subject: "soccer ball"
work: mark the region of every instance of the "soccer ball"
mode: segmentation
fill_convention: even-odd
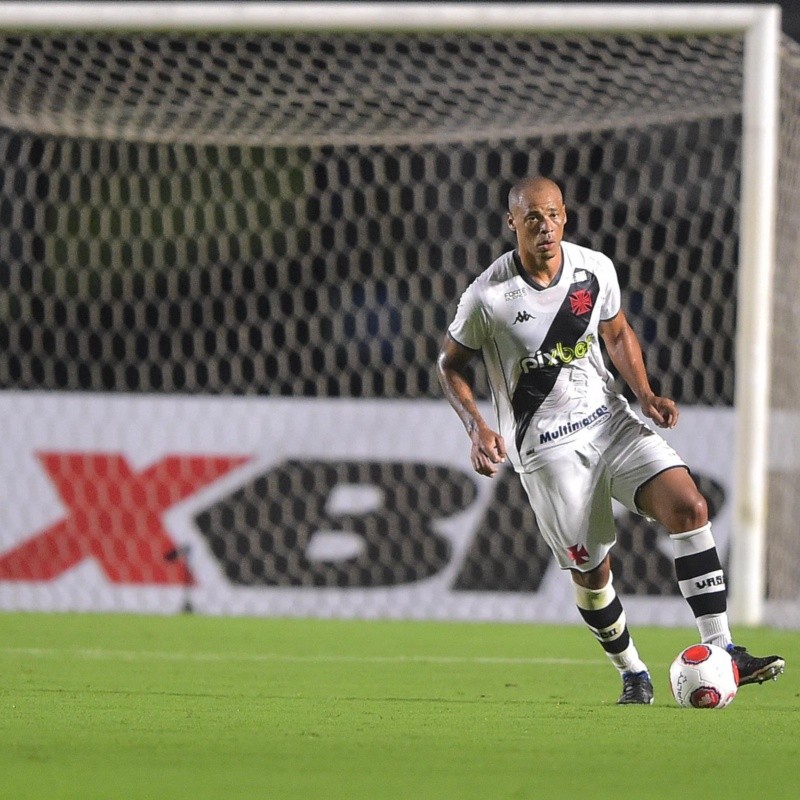
[[[683,707],[706,708],[723,708],[730,704],[737,692],[739,677],[738,670],[729,653],[721,647],[707,644],[695,644],[683,650],[671,664],[669,672],[672,693],[677,703]]]

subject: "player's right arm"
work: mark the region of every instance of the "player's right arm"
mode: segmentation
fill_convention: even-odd
[[[506,459],[506,451],[503,437],[488,426],[478,409],[472,388],[465,374],[465,368],[477,352],[459,343],[448,332],[446,336],[437,359],[437,375],[445,397],[456,412],[464,425],[472,443],[471,460],[473,467],[479,474],[491,477],[500,469],[499,465]]]

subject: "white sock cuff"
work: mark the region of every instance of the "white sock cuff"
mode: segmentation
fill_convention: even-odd
[[[696,621],[703,642],[707,644],[714,644],[724,648],[732,642],[727,613],[699,616]]]
[[[600,589],[595,590],[586,588],[576,583],[573,583],[576,604],[581,609],[589,611],[602,609],[608,606],[615,599],[616,595],[613,585],[613,576],[610,574],[607,584]]]
[[[609,658],[616,667],[620,673],[631,672],[637,673],[648,670],[647,665],[641,660],[636,647],[631,639],[629,646],[622,653],[616,654],[608,654]]]
[[[704,525],[696,529],[693,529],[688,531],[670,534],[671,538],[677,540],[681,540],[688,539],[701,534],[707,531],[710,533],[711,529],[711,524],[710,521]]]
[[[679,556],[684,556],[702,552],[716,547],[715,542],[711,529],[711,523],[709,522],[702,527],[688,531],[669,535],[673,542],[675,553]]]

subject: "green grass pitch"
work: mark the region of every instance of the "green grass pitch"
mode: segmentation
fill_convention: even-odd
[[[584,627],[461,623],[338,621],[240,618],[0,613],[0,797],[16,800],[204,800],[275,799],[509,800],[575,798],[645,800],[649,798],[798,798],[800,788],[800,633],[756,629],[739,638],[755,653],[780,652],[787,660],[787,672],[777,682],[743,688],[730,708],[718,711],[680,709],[669,697],[667,665],[678,649],[694,641],[693,630],[634,628],[637,643],[654,676],[657,703],[651,707],[616,707],[620,685],[616,674]]]

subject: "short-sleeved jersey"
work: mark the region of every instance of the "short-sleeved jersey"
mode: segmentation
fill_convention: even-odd
[[[481,351],[485,363],[500,433],[504,437],[510,460],[519,472],[535,467],[537,451],[564,443],[603,424],[613,411],[629,410],[627,402],[613,390],[613,379],[605,365],[600,348],[598,325],[602,321],[614,318],[620,311],[620,289],[613,262],[603,254],[568,242],[562,242],[562,269],[547,288],[536,285],[526,274],[516,251],[505,252],[464,291],[448,333],[464,347]]]

